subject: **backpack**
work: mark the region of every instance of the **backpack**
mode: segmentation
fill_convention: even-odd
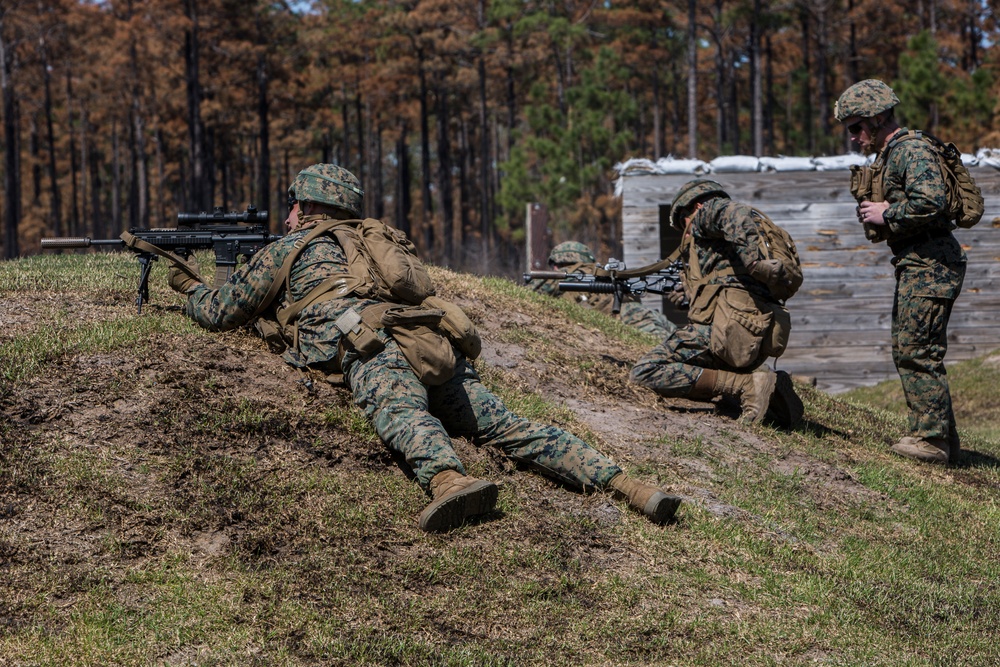
[[[971,228],[980,221],[984,213],[984,201],[981,191],[968,170],[962,162],[960,152],[954,143],[945,143],[928,133],[915,130],[911,130],[890,142],[890,148],[902,141],[913,138],[922,139],[933,148],[937,155],[946,186],[948,210],[952,220],[961,228]]]
[[[415,247],[404,233],[374,218],[368,218],[363,220],[333,221],[319,225],[329,230],[343,248],[347,256],[349,273],[367,287],[354,290],[358,296],[414,305],[419,304],[426,298],[435,294],[434,285],[425,267],[415,253]]]
[[[763,252],[767,259],[777,259],[782,265],[788,280],[787,284],[769,288],[775,298],[783,302],[795,295],[803,281],[803,274],[801,264],[794,241],[787,231],[772,221],[768,216],[758,209],[752,208],[752,215],[757,224]]]
[[[374,330],[384,327],[395,339],[421,381],[433,385],[441,384],[452,376],[456,360],[451,347],[453,342],[470,360],[479,357],[481,342],[473,324],[458,305],[436,297],[433,282],[426,268],[415,254],[415,247],[404,233],[376,219],[369,218],[362,220],[324,220],[296,243],[295,247],[284,259],[271,287],[254,316],[258,321],[258,328],[274,352],[282,352],[289,344],[298,347],[298,316],[307,306],[350,294],[383,302],[368,307],[357,313],[352,310],[345,314],[357,318],[342,330],[352,346],[367,354],[376,352],[382,345]],[[289,294],[291,267],[309,242],[323,234],[333,236],[344,250],[348,263],[348,275],[338,274],[319,284],[300,300],[279,304],[272,319],[264,315],[282,288]]]

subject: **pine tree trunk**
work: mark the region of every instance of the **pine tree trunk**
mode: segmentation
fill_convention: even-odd
[[[688,153],[691,158],[697,158],[697,51],[696,16],[697,4],[696,0],[688,0],[688,74],[687,78],[688,98]]]
[[[202,92],[199,79],[199,41],[197,11],[197,0],[185,0],[185,14],[192,26],[185,33],[185,67],[188,109],[190,180],[190,200],[185,203],[185,209],[194,211],[210,209],[205,184],[206,177],[204,135],[204,129],[201,114],[201,106]]]
[[[13,80],[13,56],[5,36],[4,10],[0,9],[0,91],[2,95],[4,126],[4,201],[3,246],[5,259],[11,259],[19,256],[18,232],[21,202],[18,153],[19,149],[16,99]]]

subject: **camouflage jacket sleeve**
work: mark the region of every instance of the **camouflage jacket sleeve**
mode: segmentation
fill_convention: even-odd
[[[215,290],[202,285],[189,293],[186,314],[202,327],[214,331],[228,331],[247,324],[263,301],[268,292],[285,256],[291,247],[288,236],[266,246],[252,257],[249,262],[232,274],[225,284]]]
[[[200,326],[215,331],[232,330],[248,323],[264,301],[285,259],[293,249],[295,242],[310,232],[308,228],[288,235],[268,245],[253,256],[249,262],[234,273],[218,290],[201,286],[190,292],[186,311]],[[347,258],[336,241],[326,236],[313,240],[300,254],[292,269],[290,280],[293,299],[300,299],[316,286],[331,276],[346,272]],[[279,291],[278,300],[284,294]]]
[[[757,224],[753,220],[751,206],[725,199],[714,199],[707,201],[693,220],[692,231],[698,250],[702,273],[706,276],[713,272],[732,268],[738,273],[742,273],[754,263],[762,259],[759,234]]]
[[[884,216],[892,237],[906,237],[930,228],[950,228],[947,211],[947,193],[939,162],[933,148],[923,141],[911,139],[899,142],[890,152],[884,177],[885,198],[890,204]]]

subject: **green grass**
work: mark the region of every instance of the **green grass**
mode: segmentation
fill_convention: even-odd
[[[42,316],[0,337],[5,388],[0,400],[0,665],[812,665],[983,665],[1000,663],[1000,472],[995,367],[984,359],[949,367],[968,457],[959,468],[931,467],[891,456],[886,448],[905,423],[892,383],[836,398],[802,386],[807,424],[793,433],[740,425],[721,417],[673,414],[674,428],[640,443],[646,453],[619,450],[634,474],[663,481],[688,498],[676,524],[656,528],[608,496],[575,494],[460,440],[457,445],[472,474],[500,481],[499,515],[444,535],[423,534],[414,521],[427,496],[391,463],[367,420],[344,390],[325,389],[312,396],[292,388],[276,397],[249,393],[224,366],[192,365],[168,375],[156,363],[150,341],[168,342],[175,355],[207,335],[185,322],[158,272],[153,309],[139,318],[130,306],[134,265],[127,256],[66,256],[0,263],[0,281],[10,275],[18,286],[4,295],[37,304]],[[593,444],[610,446],[570,408],[527,389],[518,371],[479,364],[484,383],[520,415],[567,426]],[[507,281],[470,279],[481,302],[535,316],[549,302]],[[587,361],[567,359],[567,387],[609,396],[616,388],[590,376],[612,372]],[[614,322],[567,303],[562,316],[629,345],[644,345]],[[516,335],[527,356],[561,361],[572,356],[525,325]],[[135,360],[143,369],[102,374],[74,371],[77,357]],[[244,352],[248,364],[263,348]],[[37,407],[20,397],[43,397]]]
[[[1000,441],[1000,402],[996,398],[996,387],[1000,386],[1000,350],[982,357],[964,361],[948,366],[948,378],[960,434],[969,435],[991,441]],[[906,402],[898,379],[883,382],[875,386],[859,388],[843,394],[845,399],[876,407],[889,413],[903,415],[907,413]]]

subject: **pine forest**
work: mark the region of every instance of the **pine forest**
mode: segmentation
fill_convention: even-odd
[[[902,101],[896,113],[903,123],[955,142],[965,153],[1000,144],[994,119],[998,89],[996,0],[312,0],[0,0],[0,83],[2,87],[2,257],[11,258],[38,252],[40,238],[52,235],[115,238],[126,228],[173,226],[177,213],[256,207],[269,211],[272,230],[280,232],[287,209],[286,189],[297,171],[315,162],[335,162],[353,171],[364,184],[366,213],[405,230],[428,261],[461,270],[507,275],[521,268],[526,204],[539,201],[548,208],[555,242],[576,238],[613,252],[620,228],[620,201],[614,197],[615,165],[629,158],[836,155],[850,151],[846,135],[833,116],[834,101],[849,84],[873,77],[891,84]]]

